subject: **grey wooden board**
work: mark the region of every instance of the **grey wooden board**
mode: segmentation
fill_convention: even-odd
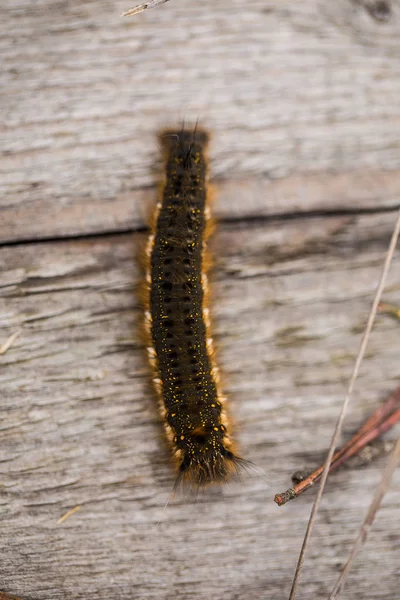
[[[162,126],[180,126],[183,119],[193,125],[197,118],[215,134],[210,151],[213,175],[220,190],[217,214],[222,217],[316,210],[369,208],[399,204],[400,175],[400,2],[392,0],[386,21],[370,0],[304,1],[231,0],[173,1],[131,19],[119,17],[130,0],[73,0],[55,3],[51,0],[4,0],[0,5],[2,62],[0,77],[0,101],[3,124],[1,134],[0,240],[5,241],[122,230],[143,225],[159,164],[156,134]]]
[[[138,332],[142,318],[135,290],[141,277],[133,257],[143,241],[144,234],[109,236],[97,239],[22,245],[1,249],[1,338],[22,327],[22,334],[1,360],[2,415],[1,434],[2,589],[33,599],[176,599],[286,598],[313,497],[311,492],[281,509],[273,503],[273,494],[290,486],[290,474],[299,467],[313,467],[323,458],[344,393],[393,223],[393,214],[357,217],[307,218],[285,222],[222,225],[212,241],[217,263],[213,276],[215,337],[242,455],[262,469],[218,492],[206,491],[196,499],[178,497],[164,510],[174,479],[149,382],[150,378]],[[362,470],[341,470],[329,482],[306,565],[300,598],[326,598],[366,510],[383,465],[383,458]],[[393,600],[398,597],[399,566],[398,503],[400,480],[398,472],[368,542],[351,575],[344,599]],[[343,435],[349,436],[399,382],[398,357],[399,325],[383,315],[377,320]],[[397,251],[385,293],[386,300],[398,300],[400,255]],[[61,525],[55,523],[67,511],[78,504],[82,508]]]
[[[0,149],[0,343],[21,327],[23,333],[0,359],[2,391],[0,440],[2,541],[0,589],[31,600],[233,599],[287,598],[313,496],[312,492],[280,509],[272,503],[273,494],[289,486],[291,473],[300,467],[313,467],[323,459],[342,400],[394,220],[392,209],[400,204],[400,4],[364,1],[203,1],[175,0],[130,20],[118,17],[130,1],[3,0],[0,7],[1,33],[0,107],[2,118]],[[214,305],[215,335],[242,454],[262,470],[218,492],[207,491],[196,500],[179,497],[164,511],[175,478],[162,437],[139,332],[141,316],[136,290],[140,278],[134,256],[145,235],[121,233],[143,227],[159,181],[160,161],[156,135],[163,126],[193,125],[197,118],[214,134],[210,148],[211,172],[216,191],[214,214],[223,221],[215,237]],[[382,458],[363,470],[341,470],[329,483],[303,576],[299,598],[326,599],[365,512],[384,462]],[[343,600],[398,600],[399,480],[398,473],[343,596]],[[398,357],[399,324],[379,316],[345,427],[346,439],[399,382]],[[399,254],[390,273],[385,299],[399,302]],[[56,520],[77,504],[82,508],[59,526]],[[376,211],[369,216],[343,215],[347,212]]]

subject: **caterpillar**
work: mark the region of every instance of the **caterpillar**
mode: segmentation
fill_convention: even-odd
[[[166,130],[160,136],[165,162],[165,181],[161,190],[161,197],[156,207],[146,249],[145,325],[148,341],[147,350],[154,374],[153,378],[167,437],[171,446],[178,473],[175,487],[183,480],[199,486],[226,480],[244,461],[236,455],[230,432],[230,425],[225,406],[226,400],[220,390],[219,372],[215,364],[208,305],[208,287],[207,270],[209,262],[207,251],[207,240],[210,234],[209,188],[206,151],[209,140],[207,131],[196,129]]]

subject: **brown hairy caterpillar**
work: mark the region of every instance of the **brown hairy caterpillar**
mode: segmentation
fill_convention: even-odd
[[[178,471],[176,486],[182,481],[188,481],[198,486],[226,480],[244,461],[236,455],[229,431],[230,426],[225,409],[225,399],[220,391],[218,370],[214,362],[213,342],[210,333],[210,321],[207,303],[208,290],[207,277],[207,239],[210,233],[207,182],[207,162],[205,153],[209,138],[204,130],[187,131],[183,127],[181,131],[167,130],[160,136],[165,158],[165,180],[153,219],[153,224],[146,248],[147,264],[146,273],[145,324],[148,337],[148,353],[155,375],[153,379],[158,396],[167,436],[172,448]]]

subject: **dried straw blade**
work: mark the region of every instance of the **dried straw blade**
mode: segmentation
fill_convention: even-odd
[[[302,568],[306,552],[320,504],[329,472],[330,465],[338,442],[347,408],[349,404],[361,363],[363,359],[378,307],[383,291],[390,266],[400,233],[400,209],[397,216],[392,236],[383,267],[381,275],[369,316],[365,331],[362,338],[359,350],[349,384],[347,394],[343,403],[334,431],[321,479],[321,483],[316,496],[311,512],[305,535],[297,564],[290,594],[289,600],[295,600],[298,583]]]
[[[367,538],[377,512],[379,509],[383,498],[388,490],[395,470],[400,458],[400,437],[397,441],[394,449],[390,456],[381,481],[377,488],[373,499],[370,506],[352,550],[342,572],[339,577],[331,594],[328,600],[336,600],[340,592],[343,588],[351,567]]]

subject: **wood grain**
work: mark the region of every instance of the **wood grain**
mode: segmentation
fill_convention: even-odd
[[[134,293],[140,277],[133,257],[143,234],[18,246],[2,249],[1,323],[4,338],[17,327],[24,331],[1,360],[2,426],[3,588],[28,598],[180,598],[273,597],[287,592],[311,503],[309,494],[280,510],[273,502],[273,492],[286,487],[295,468],[315,466],[324,454],[352,365],[393,222],[391,213],[378,216],[313,218],[281,223],[221,226],[213,244],[219,262],[214,274],[215,334],[242,453],[263,470],[223,490],[223,495],[210,490],[196,498],[178,498],[163,510],[174,479],[150,387],[143,347],[137,337],[142,314]],[[331,477],[304,576],[303,594],[325,599],[369,501],[372,486],[379,481],[380,461],[361,471],[341,471]],[[394,599],[399,575],[396,554],[397,497],[400,483],[398,475],[361,558],[356,566],[344,598]],[[346,428],[349,435],[398,382],[398,331],[390,319],[378,318]],[[399,295],[399,257],[397,252],[385,297],[391,301]],[[77,504],[82,508],[59,526],[56,520]],[[374,569],[383,579],[375,586]]]
[[[158,151],[156,135],[160,127],[199,121],[214,133],[211,155],[213,174],[220,189],[218,215],[277,214],[311,210],[374,208],[399,204],[400,158],[400,2],[386,0],[389,11],[385,21],[373,17],[372,3],[343,0],[329,4],[319,0],[267,2],[263,0],[239,1],[171,2],[130,19],[119,17],[128,4],[124,1],[76,0],[55,3],[48,0],[5,0],[0,8],[0,18],[5,25],[2,40],[4,67],[0,74],[0,100],[4,116],[1,134],[1,185],[0,240],[7,241],[124,230],[143,225],[158,176]],[[323,192],[333,186],[332,196]]]
[[[21,327],[22,333],[0,359],[0,488],[2,556],[0,589],[24,600],[162,600],[224,600],[287,597],[311,502],[311,493],[280,509],[273,502],[274,492],[287,488],[294,469],[315,467],[323,459],[354,360],[400,197],[400,1],[228,0],[194,2],[174,0],[129,20],[118,16],[131,5],[125,0],[6,0],[0,5],[2,65],[0,76],[1,136],[0,159],[0,346]],[[141,311],[136,292],[140,279],[136,258],[161,173],[156,134],[162,127],[197,121],[213,132],[210,160],[216,195],[214,213],[221,222],[215,237],[214,306],[215,337],[243,456],[262,469],[222,490],[208,490],[197,498],[179,496],[164,509],[175,480],[157,413],[140,335]],[[304,572],[299,598],[326,599],[368,506],[383,463],[380,458],[365,469],[338,471],[329,483]],[[368,541],[351,575],[342,600],[395,600],[398,596],[398,499],[400,484],[398,472]],[[343,435],[347,439],[399,382],[398,356],[399,324],[386,316],[378,318]],[[399,252],[389,276],[385,300],[399,305]],[[76,506],[82,507],[58,525],[60,518]]]

